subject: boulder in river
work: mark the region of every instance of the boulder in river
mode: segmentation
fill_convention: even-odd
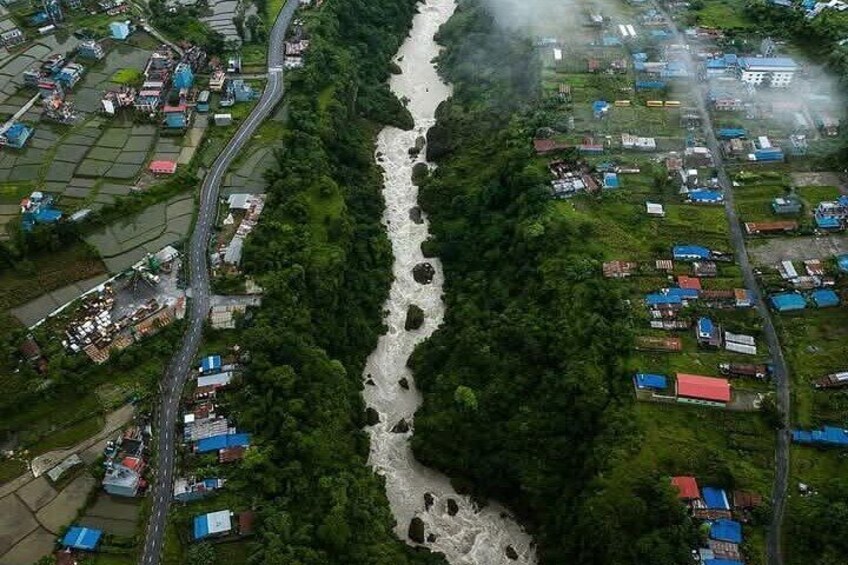
[[[457,502],[452,498],[447,498],[447,511],[450,516],[454,516],[458,513],[459,509]]]
[[[418,517],[414,517],[410,522],[408,531],[408,535],[409,539],[416,543],[423,544],[425,541],[425,526],[423,521]]]
[[[428,262],[416,264],[412,271],[414,279],[418,284],[428,284],[432,282],[435,274],[435,268]]]
[[[403,378],[399,379],[398,383],[401,388],[405,390],[409,390],[409,382],[407,378],[405,377],[401,377]]]
[[[376,386],[375,381],[371,378],[370,377],[366,379],[366,385],[372,386]]]
[[[432,506],[434,503],[434,498],[432,494],[428,492],[425,492],[424,495],[425,510],[429,511]]]
[[[422,209],[418,206],[413,206],[409,211],[409,216],[412,221],[416,224],[423,224]]]
[[[369,406],[366,410],[366,423],[369,427],[375,425],[380,422],[380,418],[379,414],[375,408]]]
[[[419,329],[423,324],[424,320],[424,312],[420,307],[414,304],[408,306],[404,328],[408,331]]]
[[[516,550],[511,545],[507,545],[505,549],[505,553],[507,557],[511,560],[516,560],[520,557],[519,556]]]
[[[405,419],[401,419],[391,430],[391,432],[396,433],[405,433],[409,432],[410,428],[409,424]]]
[[[437,537],[435,534],[431,533],[427,535],[427,542],[432,543],[436,541]]]
[[[414,164],[412,170],[411,179],[414,185],[418,186],[429,174],[429,168],[427,164],[422,162]]]

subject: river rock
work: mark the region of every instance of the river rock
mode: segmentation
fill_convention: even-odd
[[[519,556],[516,550],[510,545],[508,545],[505,549],[505,553],[507,557],[511,560],[517,560]]]
[[[401,377],[403,378],[399,379],[398,383],[401,388],[405,390],[409,390],[409,382],[407,378],[405,377]]]
[[[408,535],[409,539],[417,543],[422,544],[425,542],[425,526],[423,521],[418,517],[414,517],[410,522],[408,531]]]
[[[369,427],[375,425],[380,422],[380,418],[379,414],[376,409],[371,407],[366,408],[366,423]]]
[[[416,224],[423,224],[422,210],[419,206],[415,206],[409,209],[409,216],[412,221]]]
[[[405,419],[401,419],[391,430],[391,432],[396,433],[405,433],[409,432],[410,428],[409,424]]]
[[[437,537],[435,534],[432,533],[427,536],[427,541],[430,543],[432,543],[436,541]]]
[[[375,382],[372,378],[368,378],[366,381],[366,385],[372,386],[376,386]]]
[[[425,510],[429,511],[432,506],[434,503],[434,498],[432,494],[428,492],[425,492],[424,495]]]
[[[447,498],[447,511],[450,516],[454,516],[459,512],[459,507],[456,501],[452,498]]]
[[[424,312],[420,307],[412,303],[408,308],[404,327],[406,331],[417,330],[423,325],[424,319]]]
[[[427,164],[422,162],[420,162],[413,165],[411,179],[414,185],[418,186],[429,174],[429,168]]]
[[[427,284],[431,283],[435,274],[435,268],[428,262],[424,262],[416,265],[413,269],[413,276],[415,281],[420,284]]]

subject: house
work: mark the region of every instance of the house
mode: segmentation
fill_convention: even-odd
[[[733,520],[723,519],[719,519],[711,523],[709,536],[711,539],[738,544],[742,542],[742,528],[740,523]]]
[[[731,398],[730,382],[723,378],[709,377],[691,374],[677,373],[676,378],[676,394],[678,402],[708,406],[725,407]]]
[[[202,90],[198,95],[196,101],[196,108],[197,112],[204,113],[208,112],[210,108],[209,102],[210,98],[210,90]]]
[[[709,259],[711,258],[711,254],[710,250],[704,247],[695,245],[679,245],[672,248],[674,260],[692,261]]]
[[[794,292],[787,292],[774,295],[770,297],[770,301],[773,307],[779,312],[786,312],[806,309],[806,302],[804,298],[800,293]]]
[[[231,114],[228,113],[224,114],[213,114],[213,121],[216,126],[228,126],[232,124],[233,120]]]
[[[691,476],[676,476],[671,478],[671,485],[676,488],[678,492],[678,496],[681,500],[692,501],[700,498],[700,494],[696,478]]]
[[[663,375],[643,373],[637,373],[634,377],[634,384],[638,390],[665,390],[667,387],[667,378]]]
[[[664,206],[658,203],[646,202],[646,211],[649,216],[660,217],[664,217],[665,213]]]
[[[4,131],[0,132],[0,147],[5,146],[17,149],[23,149],[34,130],[19,122],[15,122]]]
[[[171,175],[176,172],[177,164],[175,161],[165,160],[156,160],[151,162],[148,168],[151,173],[156,174],[160,174]]]
[[[63,537],[61,543],[63,547],[77,550],[92,551],[96,550],[103,534],[102,530],[78,526],[71,526]]]
[[[173,495],[175,500],[185,502],[200,499],[223,487],[224,483],[224,479],[214,478],[205,479],[197,481],[193,479],[177,478],[174,483]]]
[[[724,197],[722,191],[717,191],[705,189],[697,189],[689,192],[687,195],[688,200],[693,203],[700,204],[720,204],[724,201]]]
[[[113,39],[122,41],[127,39],[132,32],[132,28],[129,21],[123,21],[121,22],[113,22],[109,23],[109,29],[112,40]]]
[[[753,305],[753,301],[751,293],[748,289],[741,288],[743,289],[734,289],[734,293],[735,305],[738,308],[748,308]]]
[[[721,335],[721,328],[710,319],[706,317],[700,317],[696,324],[696,338],[699,345],[716,348],[721,347],[722,342]]]
[[[726,331],[724,335],[725,343],[725,348],[729,351],[751,355],[756,355],[757,351],[755,339],[754,337],[742,334],[736,334]]]
[[[761,506],[763,502],[763,497],[759,494],[748,491],[737,490],[733,492],[733,508],[739,510],[749,510]]]
[[[744,224],[747,235],[760,235],[780,233],[787,233],[795,231],[798,229],[799,225],[797,221],[773,221],[769,222],[747,222]]]
[[[818,259],[811,259],[804,261],[805,270],[809,276],[819,276],[819,277],[824,275],[824,269],[822,261]]]
[[[81,58],[100,60],[104,58],[105,52],[99,42],[92,40],[84,40],[79,45],[77,49],[77,53]]]
[[[656,260],[655,265],[656,270],[661,271],[668,272],[672,272],[674,267],[672,260]]]
[[[702,499],[706,508],[713,510],[730,510],[730,505],[728,497],[725,491],[722,489],[711,487],[704,487],[702,490]]]
[[[136,458],[125,458],[125,460],[133,466],[127,466],[122,463],[112,463],[108,468],[102,482],[105,492],[116,496],[135,497],[140,489],[144,484],[140,475],[136,468],[140,466],[131,461]]]
[[[231,381],[233,377],[233,371],[225,371],[207,375],[199,376],[197,380],[197,386],[202,387],[211,386],[220,388],[228,385]]]
[[[848,273],[848,254],[836,255],[837,267],[841,272]]]
[[[626,149],[635,149],[643,151],[655,151],[657,147],[655,138],[647,137],[640,137],[625,133],[621,133],[621,139],[622,147]]]
[[[205,453],[233,447],[248,447],[250,443],[250,434],[244,433],[237,433],[233,434],[223,434],[202,439],[197,442],[194,449],[198,453]]]
[[[614,278],[618,279],[622,278],[626,278],[632,275],[638,268],[638,263],[627,261],[611,261],[607,262],[604,262],[602,268],[604,278]]]
[[[187,63],[181,62],[176,65],[174,70],[172,79],[174,88],[182,90],[192,88],[194,81],[194,77],[191,66]]]
[[[620,187],[620,182],[617,173],[613,172],[608,172],[603,174],[603,189],[616,189]]]
[[[816,306],[820,308],[839,306],[840,301],[838,295],[833,290],[827,289],[817,289],[812,292],[811,296]]]
[[[701,283],[700,279],[683,275],[679,275],[677,279],[678,284],[680,288],[687,289],[701,290]]]
[[[797,214],[801,212],[802,206],[801,200],[794,196],[789,196],[787,197],[778,197],[773,199],[771,206],[774,213],[778,215]]]
[[[221,370],[222,364],[222,359],[220,355],[210,355],[202,359],[199,369],[200,373],[206,373],[217,372]]]
[[[199,540],[229,534],[232,530],[232,519],[233,513],[228,510],[222,510],[201,515],[194,518],[193,525],[193,540]]]
[[[784,88],[790,85],[795,74],[800,69],[795,61],[787,57],[739,57],[738,62],[738,77],[742,82],[756,86],[764,85],[776,88]]]
[[[718,273],[718,268],[715,262],[709,261],[693,261],[691,270],[693,276],[701,278],[708,278],[716,277]]]
[[[848,446],[848,430],[834,426],[825,426],[820,430],[805,431],[796,429],[791,432],[793,442],[801,444],[807,444],[827,446],[835,446],[844,447]]]

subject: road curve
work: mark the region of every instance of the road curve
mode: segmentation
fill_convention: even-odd
[[[286,31],[298,5],[298,0],[288,0],[279,14],[269,35],[268,48],[268,80],[259,101],[217,158],[201,184],[199,210],[188,251],[191,297],[188,326],[179,349],[170,361],[160,386],[159,402],[156,409],[154,435],[156,442],[156,475],[151,491],[151,511],[140,561],[141,565],[155,565],[159,563],[164,541],[167,514],[171,500],[174,476],[176,428],[180,397],[192,363],[198,351],[204,322],[210,307],[210,289],[207,263],[208,245],[212,224],[215,220],[220,184],[232,161],[252,136],[260,124],[266,119],[283,96],[283,43]]]

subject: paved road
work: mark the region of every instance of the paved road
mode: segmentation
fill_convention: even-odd
[[[192,300],[189,316],[189,325],[179,349],[171,360],[160,386],[160,396],[155,418],[157,442],[155,480],[150,492],[152,500],[151,511],[140,563],[144,565],[155,565],[159,562],[163,544],[167,514],[171,500],[174,475],[176,427],[182,390],[199,347],[204,321],[210,309],[210,290],[207,260],[211,228],[215,218],[220,184],[232,161],[254,133],[257,128],[270,114],[283,95],[283,42],[287,28],[298,5],[298,0],[288,0],[278,16],[269,36],[268,79],[260,100],[213,164],[201,185],[199,213],[189,245],[188,262],[190,271]]]
[[[782,429],[777,431],[775,461],[775,474],[772,496],[773,514],[767,540],[767,556],[769,565],[783,565],[781,534],[788,484],[789,450],[789,435],[790,389],[788,369],[771,315],[750,263],[744,236],[734,203],[734,192],[706,104],[707,84],[692,80],[692,88],[702,122],[707,146],[714,155],[718,179],[725,196],[725,211],[729,223],[731,240],[737,261],[741,269],[745,286],[753,295],[755,307],[761,319],[764,333],[773,365],[773,377],[776,387],[777,405],[782,415]],[[675,42],[684,45],[688,43],[677,25],[666,12],[661,11],[669,27],[675,33]],[[690,61],[690,68],[697,76],[696,65]]]

